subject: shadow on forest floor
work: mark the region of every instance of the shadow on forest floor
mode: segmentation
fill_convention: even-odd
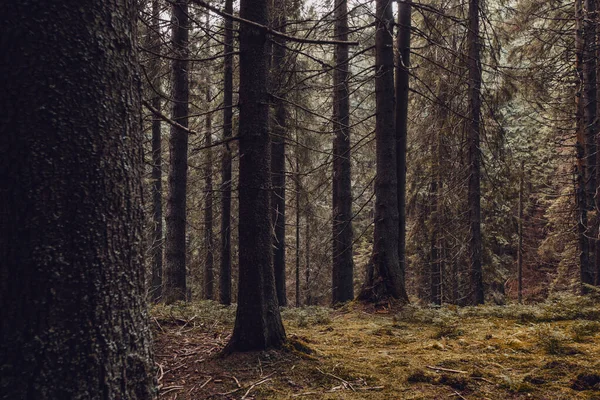
[[[311,355],[294,350],[239,354],[222,359],[215,357],[227,342],[234,318],[234,307],[227,308],[208,302],[154,308],[151,315],[155,340],[155,356],[157,361],[161,399],[286,399],[291,398],[326,399],[600,399],[600,304],[572,295],[539,305],[531,306],[500,306],[423,308],[411,306],[398,310],[384,309],[367,313],[362,305],[350,304],[336,311],[317,307],[283,310],[283,316],[288,336],[297,344],[304,344],[314,351]]]

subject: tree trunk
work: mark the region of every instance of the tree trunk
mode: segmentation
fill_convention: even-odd
[[[522,305],[523,273],[523,230],[524,204],[524,161],[521,161],[521,165],[519,185],[518,212],[518,237],[517,270],[518,292],[518,303]]]
[[[576,16],[576,67],[579,86],[579,90],[576,96],[576,156],[577,160],[576,177],[577,227],[578,234],[580,270],[580,280],[582,285],[581,289],[583,293],[588,292],[583,284],[589,284],[593,282],[593,272],[590,260],[589,247],[589,240],[587,236],[588,220],[588,212],[586,189],[587,169],[586,146],[585,111],[584,95],[583,91],[585,78],[583,66],[584,65],[585,43],[583,36],[583,5],[582,0],[576,0],[575,8]]]
[[[286,206],[285,202],[286,188],[285,147],[286,125],[286,106],[284,101],[286,81],[285,61],[286,53],[285,40],[274,36],[273,41],[272,85],[274,109],[274,118],[272,126],[271,165],[271,177],[273,189],[273,194],[271,198],[272,216],[272,222],[274,226],[273,251],[273,258],[277,295],[280,306],[287,306],[286,283],[285,229],[286,217]],[[273,8],[274,29],[286,33],[286,11],[285,0],[275,0]]]
[[[225,146],[221,162],[221,246],[220,271],[219,300],[221,304],[228,305],[231,303],[231,208],[232,152],[228,142]],[[224,108],[223,117],[223,139],[229,139],[232,135],[233,107],[233,54],[233,20],[226,18],[225,23],[224,54],[227,54],[224,59],[224,81],[223,104]],[[225,0],[225,12],[229,14],[233,14],[233,0]]]
[[[240,157],[239,176],[239,277],[238,306],[233,334],[224,352],[258,350],[282,346],[286,339],[278,305],[273,267],[271,247],[272,243],[270,213],[270,140],[268,126],[268,118],[269,108],[266,88],[268,75],[266,45],[267,39],[265,30],[246,24],[240,24],[240,85],[239,94],[240,102],[239,135]],[[240,17],[267,26],[267,0],[241,0],[240,9]]]
[[[396,141],[397,163],[398,199],[399,221],[399,240],[398,249],[400,268],[400,273],[403,280],[406,272],[406,176],[407,168],[406,161],[408,126],[409,79],[411,36],[411,19],[412,9],[410,0],[400,0],[398,3],[398,24],[397,41],[398,51],[396,55],[396,84],[395,89],[396,101]]]
[[[583,21],[583,72],[583,100],[586,148],[587,171],[586,182],[586,189],[587,195],[586,204],[588,211],[593,211],[595,207],[595,196],[597,187],[596,144],[598,129],[598,124],[596,118],[597,99],[596,86],[596,24],[595,20],[596,6],[596,0],[584,0],[585,9],[582,15]],[[588,239],[590,256],[590,270],[591,280],[590,284],[594,284],[594,267],[599,263],[597,245],[596,240],[592,239],[594,233],[598,231],[599,224],[597,215],[592,212],[586,235]]]
[[[481,189],[480,185],[481,171],[480,129],[481,109],[481,81],[482,75],[480,55],[479,20],[479,0],[469,0],[469,12],[468,33],[467,37],[469,49],[468,60],[469,84],[469,138],[468,142],[469,166],[468,201],[470,229],[469,249],[470,253],[470,286],[471,294],[470,303],[475,305],[484,303],[484,292],[482,266],[481,202]]]
[[[399,250],[398,183],[396,165],[396,128],[394,112],[395,107],[394,92],[394,62],[392,29],[394,23],[391,4],[388,0],[376,0],[376,76],[375,80],[376,96],[376,159],[377,167],[375,185],[376,202],[375,206],[374,239],[373,254],[367,269],[367,278],[359,296],[360,300],[375,302],[391,298],[397,299],[403,302],[408,302],[403,275],[400,268]]]
[[[204,298],[210,300],[214,300],[214,279],[213,228],[213,185],[212,176],[213,172],[212,167],[213,161],[212,150],[211,146],[212,142],[212,113],[208,113],[206,117],[205,125],[206,129],[205,135],[206,139],[205,143],[207,147],[206,152],[205,169],[204,173],[205,183],[204,227],[204,241],[206,250],[204,268]],[[207,104],[210,104],[211,99],[210,82],[207,82],[206,95]]]
[[[163,234],[162,191],[162,144],[161,121],[158,117],[153,116],[152,125],[152,220],[153,227],[152,238],[152,270],[150,294],[150,298],[156,302],[160,300],[162,288],[163,258]],[[150,40],[153,51],[159,54],[161,46],[160,29],[160,0],[152,0],[152,29],[150,32]],[[151,102],[156,111],[161,112],[161,97],[156,91],[160,91],[161,82],[160,75],[160,58],[157,56],[153,56],[151,69],[153,96]]]
[[[333,147],[333,239],[332,304],[341,303],[352,300],[354,296],[353,279],[354,264],[353,259],[352,199],[350,145],[350,129],[349,124],[350,118],[349,85],[349,66],[348,62],[349,52],[348,45],[338,43],[334,57],[336,67],[333,78],[334,91],[333,96],[333,116],[335,136]],[[348,41],[348,13],[346,0],[336,0],[334,13],[335,17],[335,40]]]
[[[145,304],[145,281],[142,198],[143,162],[140,103],[140,84],[134,39],[137,8],[134,1],[80,1],[76,7],[66,3],[23,0],[1,2],[3,59],[11,61],[0,63],[2,80],[0,132],[0,309],[2,313],[0,333],[0,358],[2,365],[0,392],[5,399],[151,399],[156,397],[150,337]]]
[[[163,287],[163,299],[167,304],[186,299],[186,214],[188,133],[184,130],[176,126],[171,126],[169,178],[168,177],[169,191],[167,205],[166,228],[166,258]],[[172,119],[183,127],[188,128],[189,90],[188,63],[189,55],[188,43],[189,29],[188,4],[186,0],[174,0],[172,7],[172,42],[176,57],[172,64],[173,76],[172,96],[173,100]]]
[[[295,201],[296,215],[295,232],[296,238],[295,261],[295,287],[296,295],[295,297],[296,307],[301,307],[300,272],[300,220],[301,214],[300,201],[301,191],[300,170],[298,156],[296,153],[296,163],[295,180]],[[296,142],[298,142],[298,136],[296,133]]]

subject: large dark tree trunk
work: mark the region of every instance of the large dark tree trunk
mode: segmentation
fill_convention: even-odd
[[[332,290],[332,304],[341,303],[354,299],[353,278],[354,265],[353,258],[352,203],[350,143],[350,133],[349,70],[349,46],[345,44],[337,44],[335,54],[335,66],[333,81],[334,86],[333,101],[333,116],[335,136],[333,147],[333,251]],[[348,13],[346,0],[336,0],[334,13],[335,17],[335,40],[348,41]]]
[[[213,164],[212,147],[206,148],[206,155],[204,175],[205,181],[204,229],[204,242],[206,250],[204,268],[204,298],[210,300],[214,299],[214,258],[213,249],[214,245],[213,234],[213,182],[212,177],[213,173],[212,162]],[[207,147],[212,145],[212,112],[206,115],[205,126],[206,130],[205,135],[206,139],[205,143]],[[211,99],[210,82],[207,82],[206,95],[207,104],[210,104]]]
[[[158,117],[154,116],[152,123],[152,220],[153,227],[152,232],[152,270],[150,294],[151,299],[155,301],[159,301],[161,297],[162,285],[163,261],[163,234],[162,191],[162,144],[161,121]],[[161,98],[159,94],[161,84],[160,75],[160,57],[153,56],[150,72],[152,75],[152,105],[157,112],[161,112]],[[152,50],[159,55],[161,46],[160,29],[160,0],[152,0],[152,30],[150,33]]]
[[[411,30],[411,19],[412,9],[410,0],[402,0],[398,2],[398,21],[397,44],[398,50],[396,54],[396,84],[395,89],[396,101],[396,140],[397,162],[398,199],[399,221],[399,240],[398,249],[400,268],[400,273],[404,282],[406,267],[406,178],[407,168],[406,161],[408,126],[409,79],[410,74],[409,70],[410,62]]]
[[[239,136],[240,155],[239,178],[239,275],[238,306],[233,334],[224,352],[256,350],[282,346],[286,339],[278,305],[273,268],[271,247],[272,241],[270,215],[270,140],[268,126],[269,105],[266,87],[268,73],[266,47],[267,38],[265,30],[246,24],[240,24],[240,86],[239,93],[240,101]],[[267,0],[241,0],[240,17],[267,26]]]
[[[481,160],[480,137],[481,102],[481,81],[482,75],[480,55],[479,16],[479,0],[469,0],[468,32],[467,37],[469,51],[467,60],[469,76],[469,102],[468,145],[469,165],[468,198],[470,233],[469,245],[470,259],[470,303],[475,305],[484,303],[484,292],[482,266],[481,202]]]
[[[226,143],[221,162],[221,244],[219,294],[219,300],[221,304],[229,305],[231,302],[231,207],[232,153],[229,143]],[[224,107],[223,118],[223,138],[228,140],[232,135],[233,107],[233,54],[233,21],[230,19],[225,19],[224,53],[226,54],[224,61],[224,82],[223,103]],[[229,14],[233,14],[233,0],[225,0],[225,12]]]
[[[145,305],[142,190],[143,164],[140,106],[140,83],[134,44],[137,9],[133,1],[80,1],[76,7],[66,3],[22,0],[0,2],[0,11],[3,21],[0,43],[4,60],[0,65],[1,86],[0,155],[0,359],[2,364],[1,397],[7,399],[151,399],[156,397],[153,380],[154,373]]]
[[[272,222],[274,226],[273,251],[273,259],[277,294],[280,306],[287,306],[286,283],[286,258],[285,251],[286,243],[285,239],[286,207],[285,199],[286,193],[285,143],[286,127],[286,117],[285,92],[286,80],[285,61],[286,53],[285,40],[275,37],[273,46],[272,81],[274,112],[272,127],[271,170],[271,177],[273,188],[271,200],[272,216]],[[286,0],[275,0],[273,8],[273,23],[276,30],[285,33],[287,20],[286,16],[287,8],[285,4]]]
[[[375,81],[376,95],[376,142],[377,174],[375,182],[375,192],[376,196],[374,230],[374,244],[372,257],[367,269],[367,278],[359,296],[360,300],[377,301],[392,298],[408,303],[403,274],[400,269],[399,254],[398,186],[396,164],[396,137],[394,83],[394,62],[392,28],[394,23],[391,2],[387,0],[376,0],[376,77]]]
[[[163,288],[163,299],[167,304],[186,299],[186,208],[188,157],[188,132],[184,129],[171,125],[169,178],[168,179],[169,191],[167,203],[166,229],[166,255]],[[183,127],[188,128],[189,92],[189,78],[188,74],[189,56],[188,41],[189,29],[188,5],[187,0],[175,0],[172,7],[172,42],[176,57],[172,64],[173,75],[172,92],[172,119]]]

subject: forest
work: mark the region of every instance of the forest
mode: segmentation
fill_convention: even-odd
[[[80,1],[4,0],[0,2],[0,316],[0,399],[34,400],[103,399],[600,399],[600,0],[130,0]]]

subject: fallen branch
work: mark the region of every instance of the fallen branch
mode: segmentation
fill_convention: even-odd
[[[317,369],[318,371],[324,375],[332,377],[342,382],[344,385],[345,386],[349,387],[352,391],[356,391],[350,382],[347,381],[339,377],[329,373],[324,372],[318,368]]]
[[[457,370],[444,368],[442,367],[430,366],[426,366],[426,368],[433,370],[454,373],[464,374],[468,374],[468,372],[466,371]]]

